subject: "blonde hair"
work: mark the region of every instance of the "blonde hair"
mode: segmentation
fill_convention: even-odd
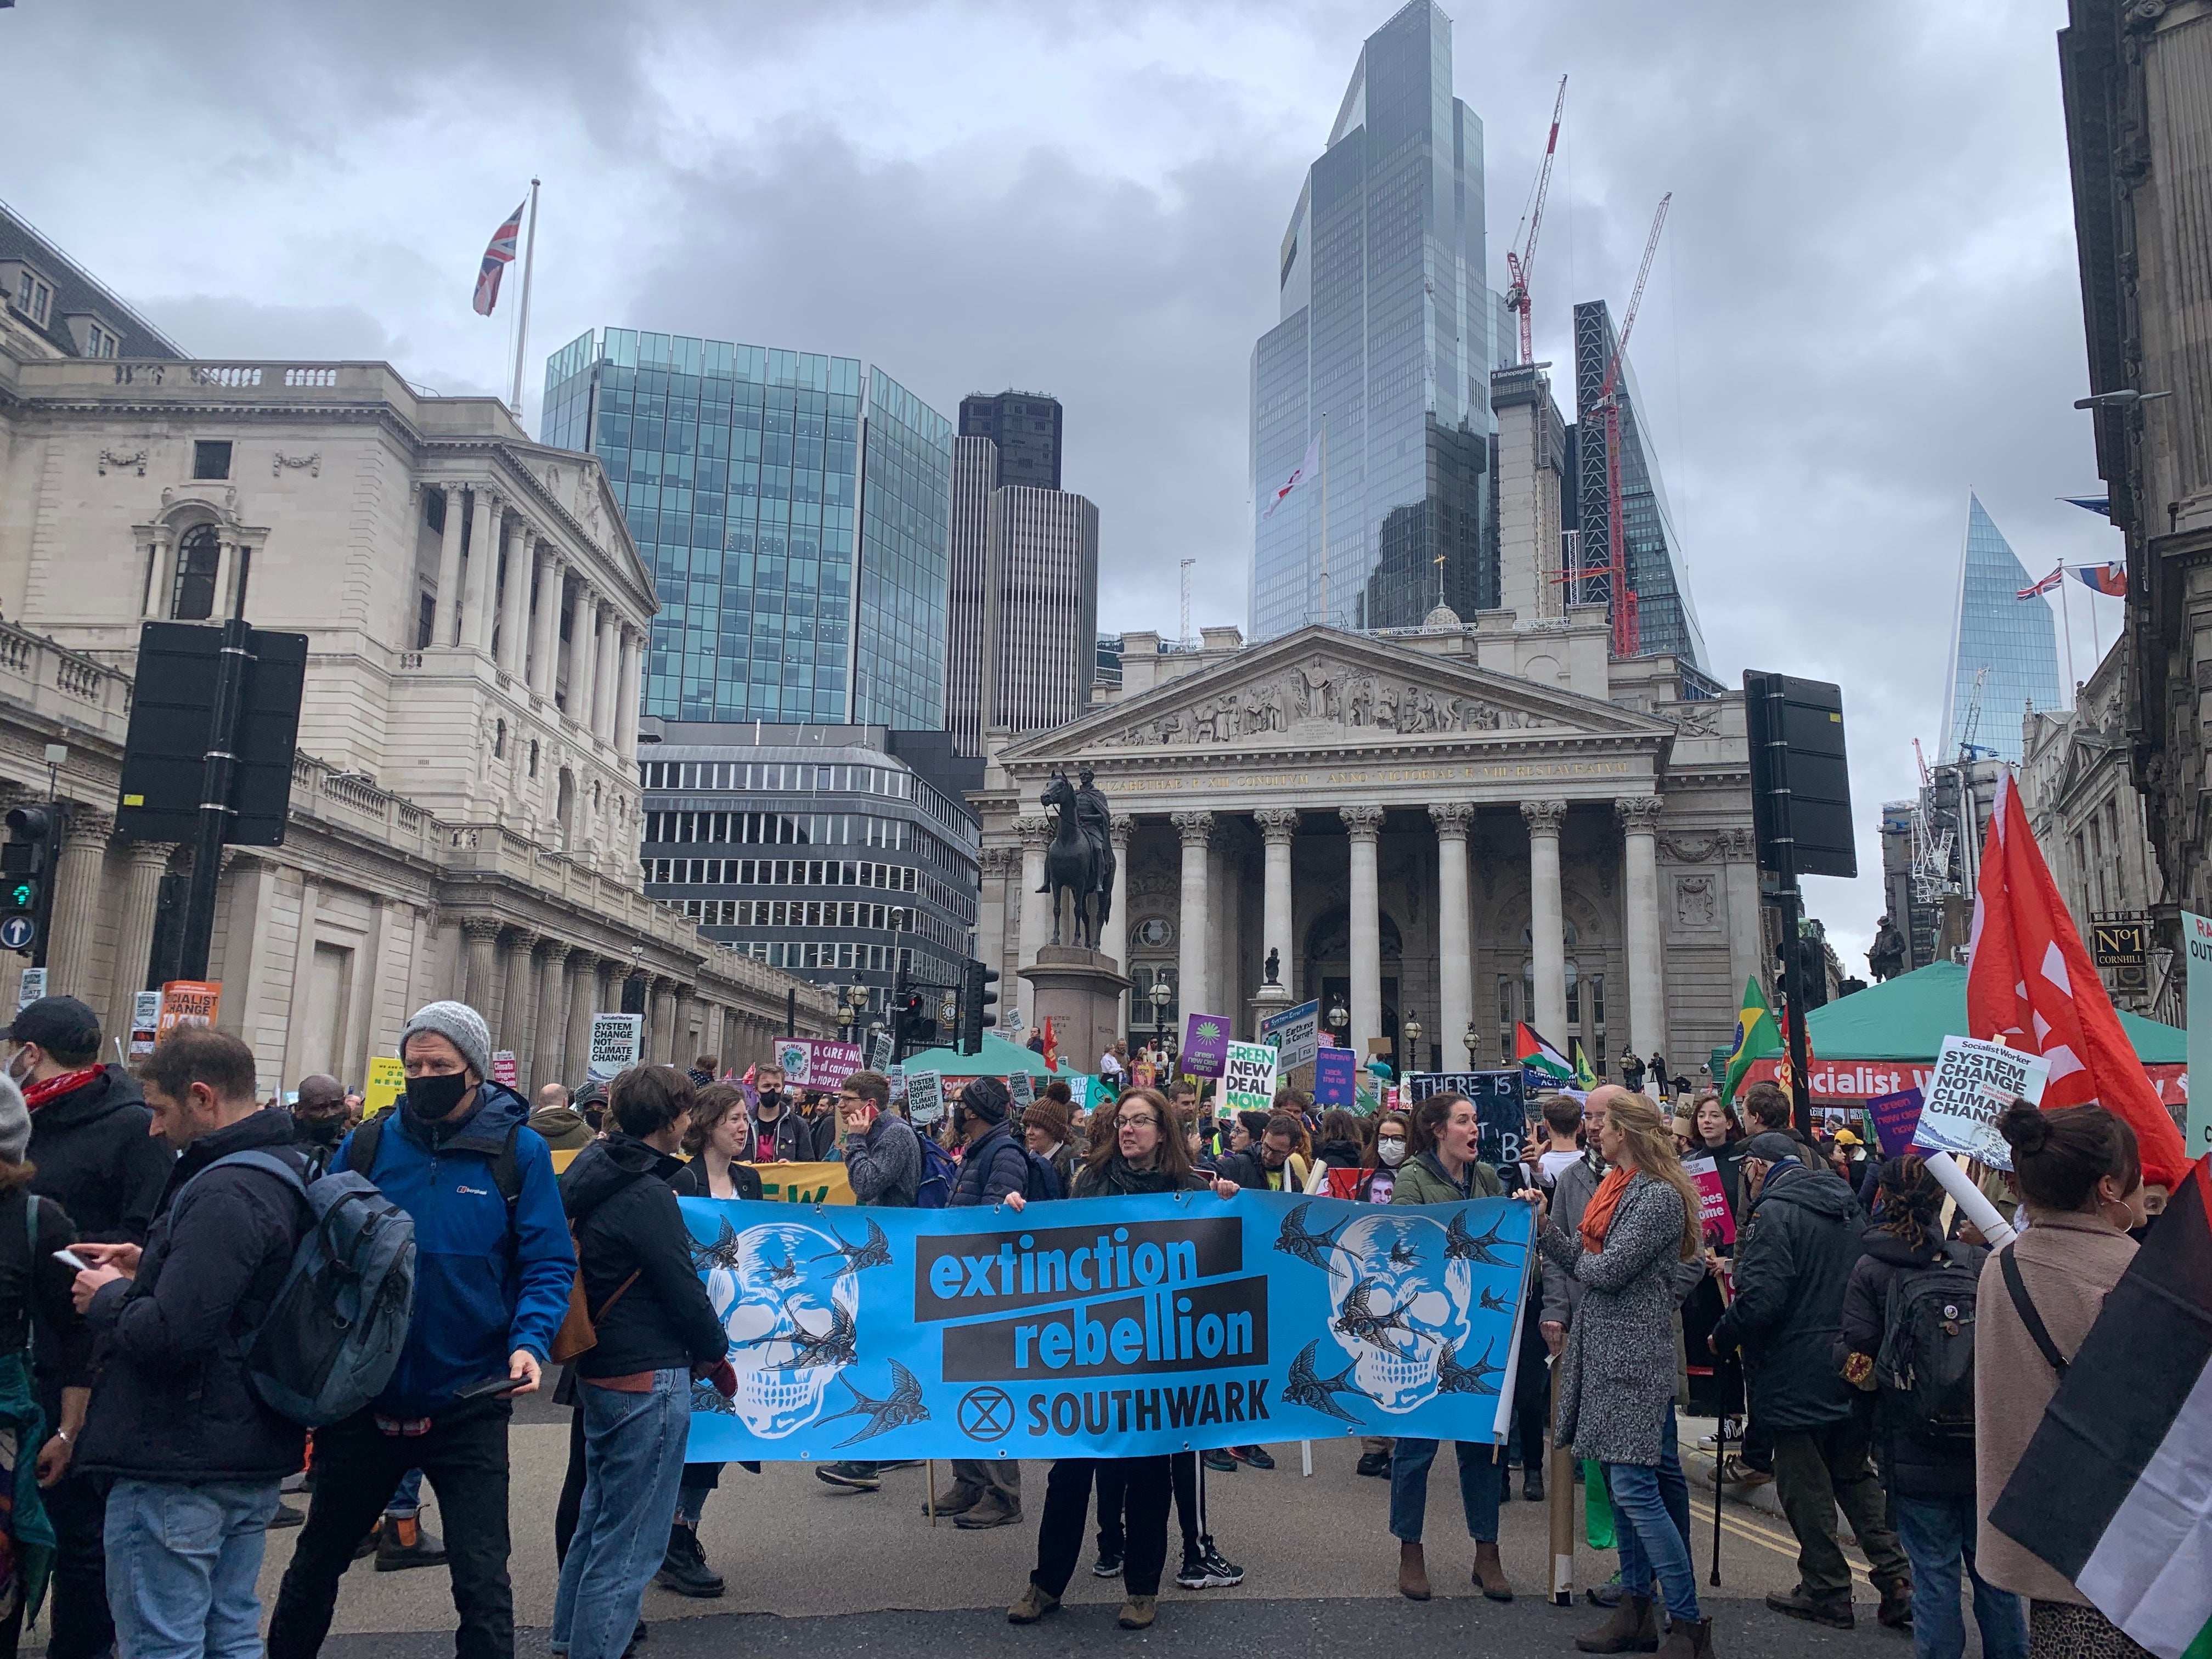
[[[1702,1205],[1698,1193],[1683,1169],[1673,1137],[1672,1123],[1652,1100],[1641,1093],[1625,1092],[1613,1096],[1607,1108],[1612,1127],[1627,1142],[1629,1159],[1638,1170],[1673,1187],[1683,1200],[1684,1214],[1680,1259],[1686,1261],[1698,1259],[1703,1249]]]

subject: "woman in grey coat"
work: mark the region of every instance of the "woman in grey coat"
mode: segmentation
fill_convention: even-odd
[[[1675,1318],[1681,1289],[1680,1266],[1701,1256],[1700,1207],[1674,1149],[1669,1123],[1649,1099],[1632,1094],[1613,1097],[1601,1129],[1600,1150],[1610,1167],[1573,1234],[1547,1224],[1537,1237],[1541,1254],[1583,1287],[1559,1363],[1558,1439],[1582,1458],[1601,1462],[1616,1514],[1624,1597],[1606,1626],[1576,1643],[1585,1652],[1650,1651],[1658,1644],[1652,1589],[1655,1576],[1673,1622],[1662,1659],[1710,1659],[1712,1626],[1699,1613],[1689,1539],[1687,1494],[1677,1454],[1674,1412],[1676,1364]]]

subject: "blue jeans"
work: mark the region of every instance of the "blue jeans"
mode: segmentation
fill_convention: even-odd
[[[1977,1501],[1971,1494],[1942,1498],[1890,1496],[1891,1517],[1912,1571],[1912,1614],[1916,1659],[1961,1659],[1966,1644],[1961,1604],[1961,1567],[1972,1579],[1974,1609],[1984,1659],[2025,1659],[2028,1650],[2027,1611],[2023,1598],[1986,1583],[1974,1566]]]
[[[1430,1470],[1441,1444],[1435,1439],[1397,1438],[1391,1455],[1390,1533],[1402,1541],[1418,1543],[1422,1540]],[[1493,1448],[1489,1443],[1455,1443],[1461,1494],[1470,1537],[1478,1542],[1494,1542],[1498,1540],[1501,1480]]]
[[[1690,1521],[1686,1486],[1679,1460],[1674,1407],[1669,1401],[1662,1429],[1662,1459],[1657,1466],[1607,1462],[1602,1467],[1614,1511],[1623,1587],[1632,1595],[1650,1595],[1655,1577],[1671,1618],[1694,1626],[1700,1620],[1690,1542]]]
[[[107,1498],[104,1533],[108,1598],[119,1652],[133,1659],[260,1659],[262,1647],[257,1585],[266,1528],[277,1507],[280,1482],[273,1478],[264,1483],[228,1482],[191,1486],[119,1480]]]
[[[399,1480],[391,1500],[386,1506],[386,1513],[398,1518],[414,1518],[420,1514],[422,1472],[420,1468],[410,1468]]]
[[[585,1432],[585,1485],[575,1531],[560,1574],[550,1641],[552,1650],[574,1659],[620,1659],[637,1624],[644,1589],[664,1560],[684,1461],[690,1412],[691,1380],[687,1369],[657,1370],[649,1393],[617,1392],[582,1382],[579,1389]]]

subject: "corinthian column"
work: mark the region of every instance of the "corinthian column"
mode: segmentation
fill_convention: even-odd
[[[1364,1058],[1369,1039],[1382,1036],[1379,884],[1376,856],[1385,810],[1377,805],[1340,807],[1339,815],[1346,825],[1350,846],[1349,876],[1350,1040],[1354,1052]]]
[[[1110,894],[1111,915],[1101,948],[1112,956],[1116,970],[1127,975],[1129,926],[1127,914],[1129,850],[1134,830],[1134,820],[1116,817],[1111,824],[1110,834],[1115,857],[1115,869]],[[1129,1030],[1129,991],[1125,988],[1118,998],[1119,1015],[1117,1034]]]
[[[466,939],[465,968],[462,994],[464,1001],[489,1022],[494,996],[495,950],[501,924],[494,917],[474,916],[463,919],[461,925]]]
[[[1631,1047],[1641,1055],[1664,1051],[1667,1042],[1655,836],[1664,802],[1657,796],[1619,799],[1613,805],[1626,838],[1625,881],[1626,953],[1630,976]]]
[[[156,923],[161,884],[177,843],[142,842],[131,844],[129,866],[119,917],[113,992],[106,1030],[111,1035],[124,1034],[128,1040],[135,993],[145,988]]]
[[[1566,1030],[1563,913],[1560,884],[1559,837],[1568,804],[1562,799],[1522,801],[1521,809],[1530,836],[1531,926],[1535,1019],[1538,1033],[1565,1050],[1570,1034]]]
[[[582,1082],[586,1067],[590,1021],[594,1012],[601,958],[592,951],[580,948],[571,951],[566,963],[568,999],[562,1051],[555,1068],[556,1075],[574,1086]]]
[[[565,969],[572,946],[562,941],[549,940],[544,948],[539,988],[539,1000],[532,1053],[525,1070],[532,1088],[562,1080],[562,1052],[566,1034],[568,989]]]
[[[1466,1046],[1466,1035],[1472,1016],[1472,950],[1468,901],[1467,839],[1474,810],[1470,802],[1433,803],[1427,808],[1437,832],[1438,846],[1439,1035],[1444,1055],[1461,1054],[1462,1060],[1447,1069],[1473,1069],[1474,1060]]]
[[[1054,820],[1043,815],[1026,815],[1016,819],[1016,828],[1022,842],[1020,909],[1017,969],[1035,965],[1038,951],[1049,939],[1050,896],[1037,891],[1044,884],[1045,852],[1054,832]],[[1036,1028],[1035,989],[1030,981],[1018,979],[1018,1005],[1023,1011],[1025,1031]]]
[[[1212,988],[1208,981],[1207,965],[1212,951],[1211,919],[1209,906],[1209,854],[1215,816],[1209,810],[1174,812],[1172,821],[1178,832],[1182,847],[1177,931],[1180,1007],[1183,1014],[1222,1012],[1212,1006]]]
[[[70,810],[56,872],[47,950],[50,994],[71,996],[96,1004],[100,991],[89,982],[98,927],[105,849],[114,826],[112,814],[75,804]]]

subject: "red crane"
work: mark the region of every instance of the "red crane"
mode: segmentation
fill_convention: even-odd
[[[1594,408],[1603,413],[1607,447],[1608,500],[1609,587],[1612,601],[1614,656],[1625,658],[1637,655],[1640,641],[1637,594],[1628,580],[1625,545],[1621,441],[1618,382],[1626,352],[1671,200],[1671,191],[1663,195],[1657,207],[1620,334]]]
[[[1528,284],[1560,128],[1567,77],[1562,75],[1543,158],[1532,194],[1516,233],[1518,251],[1509,249],[1505,256],[1510,280],[1505,296],[1505,305],[1518,315],[1520,364],[1533,363],[1532,335],[1532,305]]]

